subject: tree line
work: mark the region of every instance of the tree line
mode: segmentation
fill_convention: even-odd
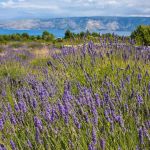
[[[29,35],[28,33],[24,33],[20,34],[19,33],[8,35],[0,35],[0,42],[11,41],[49,41],[47,42],[51,41],[52,42],[56,40],[58,41],[62,41],[64,39],[74,39],[79,38],[77,39],[82,39],[86,37],[86,38],[105,37],[109,37],[109,38],[113,37],[114,35],[109,33],[100,35],[100,34],[96,32],[92,32],[92,33],[87,30],[86,32],[75,33],[70,31],[71,30],[66,30],[64,37],[65,38],[60,38],[56,39],[56,37],[52,34],[47,31],[45,31],[41,34],[43,35]],[[135,41],[137,45],[144,45],[149,46],[150,44],[150,26],[140,25],[132,32],[130,38],[135,40],[133,41]],[[118,36],[119,37],[121,38],[121,36]]]
[[[7,35],[6,34],[4,35],[0,35],[0,40],[1,42],[6,41],[36,41],[40,40],[49,41],[53,41],[55,38],[55,36],[47,31],[45,31],[41,34],[43,35],[29,35],[28,33],[24,33],[20,34],[19,33]]]

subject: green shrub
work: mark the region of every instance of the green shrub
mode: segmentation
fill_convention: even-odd
[[[150,26],[149,26],[142,25],[138,26],[136,30],[132,32],[131,37],[132,39],[136,39],[135,40],[138,46],[139,45],[143,45],[147,46],[150,45]]]

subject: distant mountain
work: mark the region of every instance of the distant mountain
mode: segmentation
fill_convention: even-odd
[[[150,25],[150,17],[74,17],[70,18],[61,18],[41,19],[35,19],[17,20],[5,22],[1,22],[0,25],[0,29],[7,29],[18,30],[45,29],[60,29],[64,30],[68,29],[73,30],[77,30],[86,31],[84,30],[95,31],[107,30],[112,31],[132,31],[139,25]]]

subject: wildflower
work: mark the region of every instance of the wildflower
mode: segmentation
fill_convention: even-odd
[[[18,112],[20,111],[19,107],[17,103],[15,103],[14,107],[17,113]]]
[[[141,127],[138,132],[138,133],[140,144],[144,144],[143,133],[143,131]]]
[[[10,140],[10,145],[11,143],[12,150],[16,150],[16,146],[13,140]]]
[[[86,123],[90,122],[89,121],[88,113],[85,113],[85,117],[84,115]]]
[[[96,104],[99,108],[100,106],[100,102],[99,95],[97,94],[95,94],[96,102]]]
[[[35,140],[39,143],[41,143],[40,134],[39,128],[37,127],[36,126],[35,136]]]
[[[81,128],[81,124],[79,123],[78,119],[74,114],[73,117],[74,123],[79,130]]]
[[[124,104],[124,106],[126,110],[127,113],[129,110],[128,104]]]
[[[15,116],[12,114],[11,113],[10,120],[13,125],[16,125],[17,124]]]
[[[29,148],[32,148],[32,145],[29,139],[28,138],[27,143]]]
[[[4,124],[2,119],[0,119],[0,131],[4,128]]]
[[[0,150],[6,150],[5,146],[2,144],[0,144]]]
[[[123,116],[116,116],[116,121],[121,125],[119,126],[124,127],[124,123],[122,117]]]
[[[96,135],[96,131],[94,127],[93,126],[92,133],[92,140],[93,144],[96,144],[97,142]]]
[[[105,150],[106,141],[102,138],[100,141],[100,145],[102,149],[103,150]]]
[[[21,100],[22,101],[19,101],[18,105],[21,111],[25,113],[27,110],[25,102]]]
[[[143,104],[143,99],[141,95],[139,94],[137,94],[137,102],[139,106],[142,104]]]
[[[88,150],[95,150],[94,145],[93,143],[90,143],[88,147]]]
[[[32,103],[32,107],[35,109],[37,106],[37,100],[34,98],[33,97]]]
[[[148,131],[145,126],[144,128],[143,126],[143,135],[148,138],[149,142],[150,140],[150,136]]]
[[[34,119],[34,123],[35,127],[41,130],[43,129],[41,120],[37,117],[35,115]]]

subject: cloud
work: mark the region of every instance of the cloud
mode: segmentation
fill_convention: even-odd
[[[26,9],[30,10],[28,9],[44,9],[57,10],[58,8],[58,6],[56,5],[49,5],[42,3],[44,4],[37,3],[33,1],[34,2],[30,2],[25,0],[16,0],[18,1],[12,0],[7,0],[9,1],[1,2],[0,5],[1,6],[4,8],[11,8],[9,9],[13,8]]]
[[[4,8],[13,6],[15,3],[13,0],[9,0],[5,2],[1,2],[1,6],[4,7]]]
[[[114,21],[113,22],[109,22],[106,26],[108,30],[113,30],[114,31],[119,29],[119,25],[118,22]]]
[[[87,30],[91,31],[96,30],[105,29],[104,25],[102,25],[104,24],[99,21],[94,20],[90,20],[87,22],[86,29]]]
[[[25,15],[30,13],[29,17],[33,17],[37,18],[46,16],[49,17],[55,17],[82,16],[150,16],[150,4],[149,0],[145,0],[144,2],[141,2],[141,0],[1,0],[0,3],[0,16],[4,16],[4,18],[8,18],[12,17],[13,18],[20,16],[24,17]],[[7,10],[8,10],[6,14],[3,13]],[[18,10],[20,14],[17,15]]]

